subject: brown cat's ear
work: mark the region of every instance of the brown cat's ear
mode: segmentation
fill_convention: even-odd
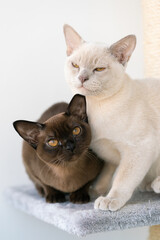
[[[65,24],[63,28],[65,37],[65,39],[67,47],[67,56],[70,56],[74,50],[80,46],[84,41],[76,31],[70,26],[66,24]]]
[[[88,121],[86,111],[86,100],[85,96],[78,94],[76,94],[72,99],[69,104],[66,114],[69,115],[73,115],[78,117],[83,121],[89,122]]]
[[[134,35],[128,35],[112,45],[111,46],[109,49],[112,55],[113,54],[121,64],[125,66],[125,65],[129,60],[131,55],[135,48],[136,44],[136,36]]]
[[[15,129],[22,138],[26,141],[35,149],[37,148],[38,142],[37,136],[38,136],[40,132],[44,127],[45,125],[40,123],[27,121],[23,120],[18,120],[13,123],[13,125]]]

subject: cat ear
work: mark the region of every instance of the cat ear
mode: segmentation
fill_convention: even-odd
[[[66,24],[65,24],[63,28],[65,37],[65,39],[67,47],[67,56],[70,56],[74,50],[78,48],[84,41],[76,31],[70,26]]]
[[[134,35],[128,35],[112,45],[111,44],[110,50],[111,54],[113,54],[121,64],[125,66],[125,65],[129,60],[132,53],[135,48],[136,44],[136,36]]]
[[[26,141],[35,149],[36,149],[38,144],[38,140],[37,138],[40,133],[40,132],[44,127],[45,125],[40,123],[27,121],[23,120],[18,120],[13,123],[13,125],[15,129],[22,138]]]
[[[66,114],[69,115],[73,115],[78,117],[83,121],[89,122],[88,121],[86,110],[86,100],[85,96],[78,94],[76,94],[72,99],[69,104]]]

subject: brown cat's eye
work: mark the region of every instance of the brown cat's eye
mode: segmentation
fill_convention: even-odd
[[[54,139],[48,141],[48,145],[52,147],[56,147],[58,144],[58,140]]]
[[[72,62],[72,66],[75,68],[79,68],[79,66],[77,64],[73,63]]]
[[[72,133],[74,134],[72,135],[79,135],[81,131],[80,127],[75,127],[77,128],[74,128]]]
[[[107,68],[95,68],[94,71],[100,72],[106,69]]]

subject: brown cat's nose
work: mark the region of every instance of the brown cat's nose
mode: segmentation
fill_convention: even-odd
[[[88,76],[79,75],[81,76],[78,77],[81,82],[82,83],[83,83],[88,80],[89,80]]]
[[[67,141],[66,144],[66,149],[73,152],[74,148],[75,150],[75,145],[73,141]]]

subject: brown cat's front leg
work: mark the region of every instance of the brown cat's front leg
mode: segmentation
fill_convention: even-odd
[[[76,203],[80,204],[87,203],[90,201],[90,197],[88,193],[89,189],[89,187],[91,183],[90,182],[88,183],[81,188],[76,191],[72,193],[71,192],[69,198],[72,203]]]
[[[66,201],[65,196],[65,194],[64,193],[53,188],[49,186],[45,186],[45,191],[44,189],[45,193],[45,196],[46,202],[51,203],[57,203],[64,202]]]

